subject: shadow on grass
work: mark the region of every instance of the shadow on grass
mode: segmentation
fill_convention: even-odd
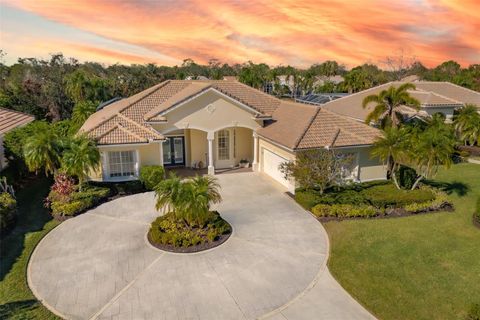
[[[425,181],[425,183],[431,186],[439,189],[449,194],[455,193],[457,195],[461,197],[465,196],[470,190],[470,187],[466,184],[462,182],[457,181],[449,182],[434,181],[428,180],[430,181]]]
[[[32,310],[38,306],[39,302],[36,300],[31,299],[31,300],[18,301],[7,303],[0,305],[0,319],[10,319],[19,317],[23,314],[31,310]]]
[[[21,255],[24,249],[25,238],[28,233],[42,230],[45,224],[53,218],[43,206],[43,202],[49,191],[50,181],[46,178],[40,178],[37,180],[31,181],[28,186],[17,192],[17,197],[18,211],[16,223],[13,229],[9,232],[1,237],[0,246],[0,281],[2,281],[9,272],[14,264]]]

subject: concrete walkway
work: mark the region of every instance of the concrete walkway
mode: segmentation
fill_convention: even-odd
[[[371,319],[372,317],[339,286],[326,269],[328,250],[328,238],[321,224],[292,201],[276,183],[255,173],[219,175],[224,201],[216,208],[233,227],[234,233],[227,242],[212,250],[194,254],[171,254],[151,247],[146,241],[146,233],[150,223],[156,216],[153,193],[146,193],[118,199],[95,208],[87,213],[65,222],[51,232],[40,242],[33,255],[28,268],[28,281],[33,292],[46,306],[64,318],[73,319],[314,319]]]

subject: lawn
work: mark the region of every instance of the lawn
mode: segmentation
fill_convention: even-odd
[[[331,222],[325,224],[331,243],[329,267],[335,277],[349,293],[380,319],[464,319],[472,303],[480,303],[480,229],[472,227],[472,216],[476,200],[480,193],[480,166],[475,164],[461,164],[439,172],[434,183],[449,193],[456,210],[452,212],[435,213],[401,218]]]
[[[48,213],[43,207],[43,199],[48,192],[49,186],[49,182],[45,179],[33,182],[17,194],[17,200],[19,207],[19,214],[17,223],[14,229],[5,237],[1,239],[0,262],[0,319],[59,319],[49,311],[34,297],[27,284],[26,273],[28,261],[35,247],[40,240],[45,235],[59,223],[54,221]]]

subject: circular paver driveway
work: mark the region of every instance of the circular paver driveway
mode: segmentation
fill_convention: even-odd
[[[82,215],[64,222],[45,237],[36,249],[30,263],[28,273],[29,283],[36,296],[52,309],[69,319],[252,319],[257,318],[285,305],[305,290],[324,267],[327,254],[327,241],[325,231],[315,219],[306,213],[273,182],[255,173],[241,173],[219,175],[224,200],[218,207],[219,212],[233,226],[234,232],[227,242],[212,250],[194,254],[175,254],[163,252],[146,243],[145,237],[149,224],[156,217],[153,192],[124,197],[102,205]]]

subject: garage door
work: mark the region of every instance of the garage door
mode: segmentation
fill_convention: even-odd
[[[288,160],[264,148],[263,153],[263,172],[265,173],[286,187],[290,189],[290,182],[284,178],[283,173],[279,169],[279,165],[284,162],[288,161]]]

